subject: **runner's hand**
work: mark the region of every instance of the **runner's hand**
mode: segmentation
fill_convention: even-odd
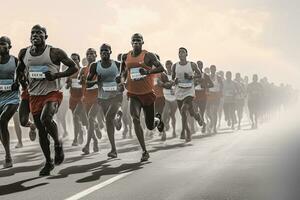
[[[13,82],[15,83],[12,83],[11,88],[12,91],[18,91],[19,89],[19,84],[17,82]]]
[[[149,75],[150,74],[149,71],[144,69],[145,68],[140,68],[139,71],[141,75]]]
[[[46,80],[51,81],[53,81],[58,78],[56,73],[55,73],[48,71],[44,73],[45,75]]]
[[[115,79],[115,80],[117,83],[121,83],[121,76],[117,76]]]
[[[190,80],[192,79],[192,75],[191,77],[188,73],[184,73],[184,78]]]

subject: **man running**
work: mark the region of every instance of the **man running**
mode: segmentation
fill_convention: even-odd
[[[258,126],[258,120],[260,113],[261,104],[263,99],[262,100],[263,91],[263,87],[258,81],[258,77],[255,73],[253,76],[253,82],[249,84],[247,88],[248,100],[248,106],[250,117],[250,119],[252,123],[251,127],[252,129],[256,129]]]
[[[200,112],[202,119],[204,119],[204,115],[207,103],[207,97],[209,88],[211,88],[214,86],[213,83],[208,75],[202,71],[203,69],[203,62],[201,61],[197,61],[197,65],[200,72],[200,76],[195,78],[195,94],[194,105],[196,112]],[[204,133],[205,133],[206,129],[206,123],[203,123],[203,126],[201,132]]]
[[[74,74],[67,78],[66,85],[66,89],[70,89],[69,108],[72,112],[73,117],[74,135],[74,139],[72,143],[72,146],[78,146],[78,144],[82,144],[83,142],[83,132],[82,128],[84,125],[82,122],[82,117],[84,110],[83,105],[81,100],[83,95],[83,89],[81,84],[79,83],[80,81],[78,78],[79,71],[78,72]],[[71,58],[76,64],[78,68],[79,69],[80,69],[80,57],[77,53],[73,53],[72,55],[71,53]]]
[[[234,110],[235,110],[235,100],[237,93],[237,89],[236,85],[232,79],[232,73],[229,71],[227,71],[225,77],[226,75],[226,79],[223,83],[223,87],[224,105],[224,110],[225,120],[227,121],[227,125],[233,130],[235,129],[235,124],[237,123]]]
[[[164,125],[159,114],[155,115],[154,110],[155,95],[153,91],[153,74],[165,71],[162,65],[154,54],[142,49],[144,42],[143,37],[140,33],[135,33],[131,38],[131,42],[133,49],[128,54],[123,54],[122,59],[122,76],[126,82],[127,94],[130,99],[130,111],[134,126],[135,132],[143,151],[141,162],[147,161],[150,157],[145,144],[144,135],[140,119],[141,109],[143,109],[145,117],[145,122],[148,129],[153,130],[156,126],[161,133],[163,131]]]
[[[191,141],[191,132],[188,126],[187,119],[188,112],[192,118],[193,117],[198,123],[201,127],[203,124],[203,120],[200,114],[195,112],[193,105],[193,101],[195,94],[193,75],[200,77],[201,72],[199,70],[196,64],[187,60],[188,52],[186,48],[180,46],[178,54],[180,61],[174,64],[172,70],[172,80],[174,80],[176,85],[175,94],[182,119],[182,124],[181,139],[185,139],[187,143]]]
[[[39,25],[34,25],[31,30],[31,40],[32,46],[22,49],[19,54],[19,61],[17,71],[17,77],[18,77],[25,72],[29,82],[28,89],[29,94],[30,110],[34,118],[34,122],[38,129],[40,145],[46,159],[45,165],[40,172],[40,176],[45,176],[50,175],[50,171],[54,169],[54,164],[59,165],[63,162],[64,158],[63,146],[61,141],[59,139],[57,125],[53,119],[53,117],[57,111],[62,100],[62,93],[59,91],[60,87],[60,78],[69,76],[75,73],[77,70],[75,63],[69,58],[63,50],[46,45],[46,40],[48,37],[46,29]],[[50,142],[48,138],[48,134],[53,138],[55,145],[55,154],[54,163],[51,157],[50,146]],[[67,66],[67,70],[63,72],[59,72],[61,63]]]
[[[18,85],[14,82],[15,74],[16,69],[18,60],[14,56],[10,55],[11,43],[10,39],[3,35],[0,39],[0,139],[4,147],[5,153],[5,160],[3,164],[3,168],[9,168],[13,166],[13,164],[10,152],[10,137],[8,127],[8,123],[9,121],[17,110],[19,103],[19,90]]]
[[[107,131],[108,136],[111,146],[111,151],[106,156],[113,158],[117,158],[117,152],[115,142],[115,128],[120,131],[122,124],[122,113],[120,109],[122,103],[123,93],[123,85],[116,82],[116,78],[120,76],[120,63],[113,60],[111,60],[110,56],[112,52],[110,44],[103,44],[100,48],[100,52],[101,60],[96,62],[91,65],[89,74],[87,78],[88,87],[93,85],[88,82],[92,81],[94,76],[97,76],[97,82],[99,83],[98,102],[102,109],[104,113]],[[96,118],[96,114],[90,117]],[[92,113],[97,114],[96,111]]]
[[[166,132],[168,129],[170,121],[171,119],[172,128],[173,128],[172,132],[172,136],[173,138],[177,137],[176,132],[176,116],[175,116],[177,109],[177,105],[175,93],[175,86],[172,80],[172,68],[173,64],[171,60],[167,60],[165,64],[166,68],[166,73],[162,73],[162,77],[161,81],[162,81],[163,92],[165,100],[165,105],[162,118],[165,125],[165,129],[163,132],[162,137],[162,141],[166,140]]]
[[[237,94],[235,100],[235,109],[238,119],[238,130],[242,129],[241,128],[241,123],[243,116],[244,107],[246,95],[246,89],[242,79],[240,73],[236,73],[234,82],[235,81],[237,89]]]
[[[209,134],[214,133],[212,134],[217,134],[217,133],[218,111],[222,94],[223,86],[223,82],[221,78],[216,73],[216,67],[215,65],[211,65],[210,68],[210,78],[213,83],[213,87],[211,88],[209,88],[209,92],[207,102],[207,115],[209,119],[209,125],[207,128],[208,135]]]
[[[98,153],[99,149],[97,136],[100,140],[102,138],[102,134],[100,130],[99,124],[94,121],[95,120],[93,116],[98,114],[99,112],[97,99],[98,93],[98,85],[96,84],[92,87],[87,87],[86,84],[87,77],[89,73],[91,64],[95,62],[96,60],[97,55],[95,49],[91,48],[89,48],[86,52],[86,56],[88,64],[88,65],[82,68],[79,74],[80,84],[84,85],[83,86],[83,96],[82,100],[86,113],[86,115],[88,119],[88,131],[86,144],[81,151],[85,154],[89,154],[90,144],[92,138],[93,140],[93,151]],[[94,80],[98,79],[95,75]],[[96,130],[97,137],[95,136],[95,132]]]

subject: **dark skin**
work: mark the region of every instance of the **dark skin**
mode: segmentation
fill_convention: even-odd
[[[152,66],[156,67],[152,69],[147,71],[147,70],[143,69],[139,72],[143,75],[154,74],[163,72],[164,70],[163,66],[155,55],[156,54],[150,53],[152,52],[147,52],[144,58],[144,64],[148,66]],[[133,48],[132,52],[132,56],[135,57],[139,56],[142,52],[142,47],[144,43],[143,39],[139,37],[133,37],[131,43]],[[123,54],[122,57],[121,74],[125,81],[126,79],[127,71],[124,69],[126,69],[125,62],[127,58],[127,54]]]
[[[162,87],[166,89],[171,89],[171,88],[174,84],[172,80],[169,80],[168,75],[167,77],[167,73],[169,75],[171,75],[172,71],[171,69],[173,64],[171,62],[167,62],[169,63],[166,63],[167,72],[165,73],[161,73],[161,81],[160,78],[157,82],[158,86]]]
[[[67,77],[77,72],[78,70],[75,63],[70,59],[64,51],[58,48],[51,48],[50,51],[50,57],[52,62],[56,65],[60,65],[61,63],[67,66],[68,67],[66,71],[54,73],[49,71],[45,73],[46,78],[48,81],[52,81],[59,78],[66,77]],[[46,43],[45,43],[48,36],[40,29],[36,28],[33,28],[31,32],[31,42],[33,46],[30,50],[30,54],[33,56],[41,56],[46,48]],[[19,55],[18,57],[20,62],[18,63],[17,72],[17,77],[19,77],[19,75],[24,73],[25,67],[26,67],[23,61],[24,58],[26,53],[26,48],[20,50]]]
[[[54,114],[58,111],[58,102],[47,102],[44,106],[41,112],[34,115],[34,121],[39,131],[40,145],[44,154],[47,163],[51,162],[51,157],[50,152],[49,141],[47,135],[50,134],[54,141],[56,146],[59,146],[61,142],[59,141],[58,134],[57,126],[53,119]],[[50,48],[50,58],[52,62],[56,65],[60,65],[61,63],[68,67],[64,72],[60,72],[54,73],[49,71],[45,73],[46,80],[51,81],[60,78],[69,76],[77,72],[78,70],[75,63],[70,59],[64,51],[58,48]],[[30,54],[33,56],[38,56],[42,55],[46,48],[46,40],[48,37],[41,27],[36,27],[32,27],[30,41],[31,39],[32,46],[30,49]],[[20,50],[19,57],[19,62],[17,68],[17,81],[24,75],[24,71],[26,67],[23,60],[26,53],[26,48]]]
[[[201,88],[206,88],[204,89],[211,88],[215,85],[213,83],[207,74],[204,73],[204,80],[202,77],[202,75],[201,75],[203,72],[202,71],[203,67],[203,63],[199,61],[198,60],[197,65],[199,70],[200,70],[201,74],[200,73],[200,75],[196,76],[196,75],[194,76],[195,80],[195,82],[197,85],[200,84]]]
[[[179,49],[179,60],[180,58],[179,64],[182,65],[186,65],[188,63],[187,58],[186,60],[188,54],[187,53],[184,49]],[[196,77],[201,76],[201,73],[197,66],[194,62],[191,62],[191,66],[194,73]],[[179,80],[175,80],[176,74],[176,65],[174,64],[172,68],[172,80],[176,81],[174,82],[177,83],[178,81]],[[193,80],[193,75],[190,75],[186,73],[184,73],[184,75],[185,79],[189,80]]]

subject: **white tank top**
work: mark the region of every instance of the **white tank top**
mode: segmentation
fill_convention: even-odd
[[[187,97],[190,96],[194,97],[195,95],[194,83],[193,80],[188,80],[184,78],[184,73],[186,73],[190,75],[193,75],[193,71],[192,69],[191,62],[187,62],[187,64],[185,65],[180,65],[179,62],[175,64],[176,69],[175,67],[176,78],[178,79],[178,83],[175,88],[175,95],[177,100],[182,100]]]
[[[25,71],[26,71],[29,82],[28,89],[30,95],[41,96],[46,95],[51,92],[54,91],[59,91],[60,89],[60,79],[57,79],[53,81],[49,81],[45,79],[45,77],[44,72],[49,71],[56,73],[60,71],[60,66],[54,64],[51,60],[50,56],[50,52],[51,46],[47,45],[46,48],[43,53],[39,56],[32,56],[30,53],[31,46],[27,48],[25,56],[23,60],[26,67]]]
[[[218,76],[216,74],[214,77],[210,76],[210,77],[212,81],[214,86],[211,88],[209,88],[209,91],[212,92],[220,92],[220,84],[218,80]]]
[[[167,89],[163,88],[163,92],[164,96],[167,101],[174,101],[176,100],[175,91],[175,86],[171,86],[173,87],[171,89]],[[172,80],[172,76],[171,75],[167,75],[169,80]]]

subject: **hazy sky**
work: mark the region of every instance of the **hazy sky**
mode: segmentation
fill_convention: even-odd
[[[130,36],[137,31],[144,35],[145,49],[159,54],[163,62],[167,59],[178,61],[177,51],[180,46],[186,47],[189,51],[189,60],[193,61],[202,60],[207,67],[214,63],[219,69],[237,71],[247,74],[257,73],[261,76],[268,76],[270,80],[276,83],[285,82],[299,85],[300,68],[298,64],[300,60],[300,28],[299,24],[300,14],[299,10],[300,4],[295,0],[286,1],[282,0],[183,0],[105,0],[54,0],[50,1],[22,0],[13,0],[7,1],[1,0],[1,8],[0,35],[6,35],[11,38],[13,46],[12,53],[16,55],[20,48],[30,45],[29,40],[31,27],[35,24],[40,24],[46,27],[49,35],[48,44],[64,49],[67,53],[78,52],[83,56],[87,48],[94,47],[98,51],[100,45],[105,42],[111,44],[113,49],[113,59],[120,52],[126,52],[130,50]]]

